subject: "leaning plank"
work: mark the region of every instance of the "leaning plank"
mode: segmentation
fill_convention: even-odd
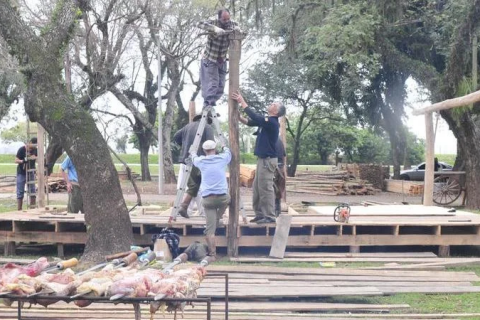
[[[455,216],[456,212],[449,212],[449,208],[431,206],[427,207],[422,205],[380,205],[378,206],[351,206],[351,216]],[[332,215],[336,207],[334,206],[312,206],[308,208],[308,213],[322,215]]]
[[[277,219],[274,238],[272,244],[269,256],[273,258],[278,261],[283,258],[285,251],[288,239],[292,217],[293,216],[286,214],[281,214]]]
[[[442,261],[421,263],[417,264],[413,264],[393,266],[373,267],[366,267],[363,269],[381,269],[385,270],[387,269],[406,270],[422,268],[437,267],[446,267],[463,266],[480,265],[480,258],[454,258],[448,259]]]
[[[381,287],[381,290],[386,294],[409,293],[437,294],[453,294],[472,293],[476,293],[480,292],[480,286],[469,286],[465,287],[463,286],[433,287],[429,286],[421,287],[404,287],[396,286],[394,287]]]

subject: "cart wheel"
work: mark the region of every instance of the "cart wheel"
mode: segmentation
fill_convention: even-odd
[[[458,179],[446,176],[441,176],[434,179],[433,202],[440,205],[447,205],[452,203],[460,197],[462,190],[462,188],[458,180]]]

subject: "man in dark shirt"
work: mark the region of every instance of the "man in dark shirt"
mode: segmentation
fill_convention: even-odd
[[[35,163],[37,155],[37,138],[33,137],[26,145],[19,148],[16,155],[15,162],[17,165],[16,190],[17,196],[17,208],[19,211],[22,210],[24,194],[25,190],[25,185],[27,182],[27,172],[28,174],[28,182],[35,182],[35,172],[30,170],[35,169]],[[30,198],[30,205],[34,207],[36,203],[35,188],[35,183],[28,183],[29,192],[33,195]]]
[[[189,150],[195,139],[200,120],[202,116],[198,115],[194,117],[193,121],[176,132],[173,138],[174,142],[181,146],[180,154],[178,160],[181,165],[182,163],[180,170],[184,170],[187,159],[190,157]],[[188,188],[181,204],[178,212],[182,217],[189,218],[188,211],[188,206],[193,198],[197,197],[201,182],[201,175],[200,171],[197,167],[193,166],[187,184]],[[210,113],[205,128],[197,152],[200,156],[205,154],[201,146],[205,141],[214,139],[214,132],[211,126],[212,120]]]
[[[267,107],[268,117],[264,117],[256,113],[253,109],[249,107],[239,92],[232,94],[232,98],[238,101],[238,102],[247,114],[250,119],[240,118],[241,122],[250,126],[257,126],[259,128],[256,140],[254,153],[257,157],[257,163],[253,187],[253,208],[255,212],[255,218],[249,221],[261,224],[275,222],[275,197],[273,185],[274,172],[276,171],[278,163],[276,145],[279,134],[279,125],[278,118],[285,115],[285,108],[281,102],[274,102]]]

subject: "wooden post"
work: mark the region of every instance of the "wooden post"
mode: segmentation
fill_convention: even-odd
[[[478,87],[478,38],[476,34],[473,35],[472,48],[472,91],[476,91]]]
[[[37,188],[38,192],[37,197],[37,208],[44,208],[45,206],[45,149],[44,151],[45,143],[45,129],[37,122],[37,165],[38,165],[36,173],[37,173],[37,178],[38,184]]]
[[[193,118],[195,117],[196,113],[195,101],[190,101],[189,104],[189,111],[188,109],[189,115],[189,123],[193,122]]]
[[[426,138],[426,146],[425,159],[426,163],[424,183],[424,199],[423,204],[426,206],[433,206],[433,191],[434,183],[433,185],[434,175],[434,140],[433,117],[432,112],[425,113]]]
[[[286,119],[284,116],[279,119],[280,121],[280,138],[284,147],[286,153],[287,148],[286,129]],[[286,184],[287,176],[287,157],[285,154],[284,160],[284,164],[283,173],[285,178],[285,182]],[[287,193],[285,188],[283,192],[282,197],[283,201],[286,202],[286,197]]]
[[[232,93],[239,89],[239,66],[241,54],[241,43],[244,35],[236,31],[230,36],[229,55],[229,96],[228,100],[229,110],[229,137],[230,147],[232,154],[232,159],[229,168],[229,190],[231,198],[229,208],[229,218],[227,244],[227,253],[229,257],[238,256],[238,237],[237,230],[239,220],[240,198],[240,179],[239,181],[240,165],[239,136],[239,113],[237,101],[231,98]]]

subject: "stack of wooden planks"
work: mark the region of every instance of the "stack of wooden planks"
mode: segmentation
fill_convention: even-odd
[[[375,194],[378,190],[364,180],[360,180],[347,171],[317,172],[302,171],[297,173],[296,176],[287,178],[287,191],[291,192],[317,194],[318,195],[368,195]]]
[[[240,165],[240,185],[246,187],[251,188],[253,184],[253,182],[255,175],[255,169],[245,165]]]
[[[67,192],[67,185],[66,181],[62,178],[56,178],[52,179],[49,179],[47,183],[49,192],[53,193],[60,192]]]
[[[422,195],[423,193],[423,188],[424,182],[418,181],[411,181],[401,180],[387,179],[386,181],[385,179],[386,191],[390,192],[399,193],[401,193],[407,195]]]

